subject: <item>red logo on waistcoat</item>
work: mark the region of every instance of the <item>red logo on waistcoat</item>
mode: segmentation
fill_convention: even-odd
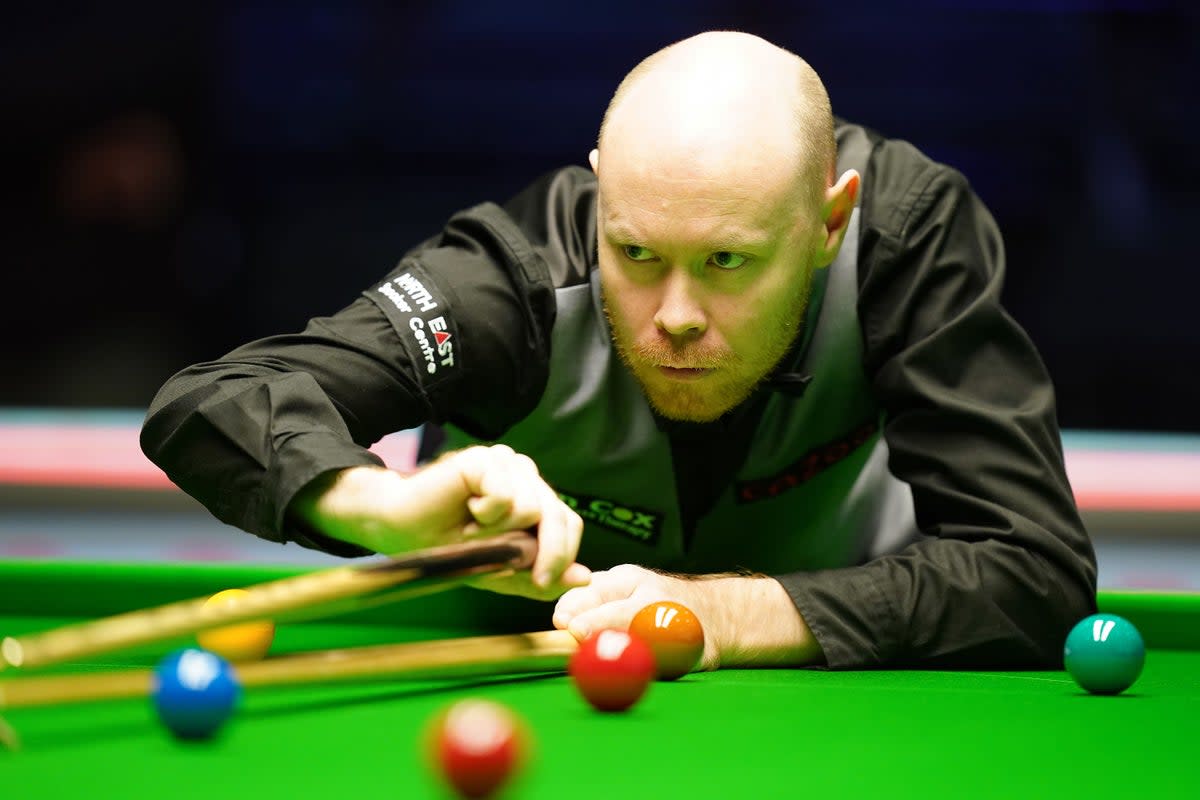
[[[817,446],[775,475],[753,480],[737,482],[734,487],[734,497],[738,503],[747,503],[771,498],[807,482],[822,472],[842,461],[874,435],[878,429],[877,422],[871,421],[856,428],[845,436]]]

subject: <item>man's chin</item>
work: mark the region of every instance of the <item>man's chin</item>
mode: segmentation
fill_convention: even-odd
[[[698,392],[687,389],[677,389],[669,391],[655,391],[643,385],[644,393],[651,406],[657,414],[666,419],[682,422],[705,423],[715,421],[738,404],[723,398],[714,397],[712,393]]]

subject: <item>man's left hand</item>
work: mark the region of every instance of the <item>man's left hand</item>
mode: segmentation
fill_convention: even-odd
[[[594,632],[607,628],[626,630],[635,614],[645,606],[657,601],[674,601],[687,607],[697,616],[705,633],[705,645],[698,669],[716,669],[720,663],[715,625],[706,605],[705,581],[686,580],[632,565],[625,564],[605,571],[593,572],[589,585],[569,590],[559,599],[553,615],[553,623],[558,628],[568,630],[581,641]]]
[[[652,602],[673,601],[688,607],[698,618],[705,633],[705,647],[697,669],[712,670],[722,666],[805,666],[823,661],[822,650],[781,584],[768,576],[721,575],[707,576],[675,576],[628,564],[593,573],[589,585],[571,589],[559,598],[552,618],[555,627],[568,630],[579,640],[607,627],[626,631],[634,615]]]

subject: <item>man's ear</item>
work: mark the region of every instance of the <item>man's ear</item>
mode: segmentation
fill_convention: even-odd
[[[833,261],[841,247],[859,192],[861,179],[856,170],[847,170],[834,185],[826,189],[821,209],[822,227],[822,235],[819,240],[816,256],[816,267],[826,267]]]
[[[598,149],[592,149],[588,156],[588,160],[594,173],[598,174],[598,166],[599,154]]]

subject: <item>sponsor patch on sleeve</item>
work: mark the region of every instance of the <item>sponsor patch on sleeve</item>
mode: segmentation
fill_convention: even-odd
[[[422,386],[429,389],[447,379],[460,367],[458,329],[444,295],[417,263],[413,264],[364,294],[381,308],[397,333],[411,360]]]

